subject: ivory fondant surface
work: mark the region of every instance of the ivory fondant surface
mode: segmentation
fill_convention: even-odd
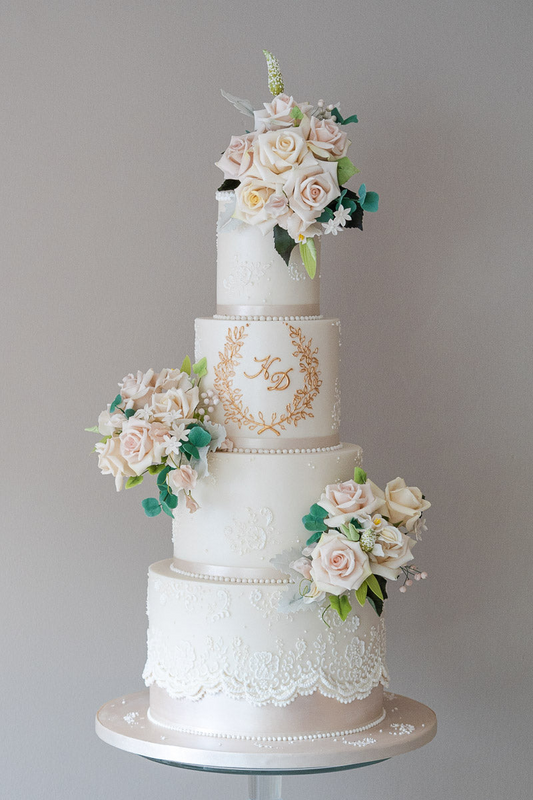
[[[219,566],[225,569],[218,574],[239,577],[242,568],[272,571],[269,560],[286,549],[305,546],[306,533],[301,519],[326,485],[351,478],[355,466],[361,466],[362,450],[357,445],[343,444],[341,448],[327,452],[273,455],[217,452],[209,456],[209,476],[199,482],[193,493],[201,509],[191,515],[182,502],[177,506],[173,523],[174,554],[183,569],[183,561],[190,562],[195,566],[187,571],[197,573],[210,572],[201,565]]]
[[[178,576],[171,570],[172,559],[151,565],[149,572],[147,613],[149,618],[148,657],[143,676],[148,686],[156,684],[172,698],[197,699],[219,693],[260,706],[267,704],[286,706],[298,697],[318,692],[343,704],[366,699],[375,687],[387,681],[384,624],[369,604],[351,613],[344,624],[334,612],[328,615],[329,628],[322,619],[322,610],[314,607],[290,614],[280,612],[278,607],[283,587],[267,585],[214,584]]]
[[[231,322],[227,320],[201,318],[196,320],[195,355],[207,357],[208,373],[203,380],[203,387],[214,390],[221,401],[212,414],[212,420],[225,424],[228,436],[237,447],[286,449],[328,447],[338,444],[339,412],[340,401],[338,383],[340,321],[333,319],[283,321],[253,321]]]
[[[217,313],[233,315],[307,316],[319,314],[319,260],[317,266],[317,274],[314,279],[309,278],[299,254],[298,248],[294,248],[288,266],[275,249],[273,231],[263,235],[258,227],[244,223],[232,217],[235,207],[235,196],[233,192],[218,192],[217,196],[219,207],[217,231]]]

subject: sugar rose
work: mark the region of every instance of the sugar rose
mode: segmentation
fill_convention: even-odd
[[[139,475],[145,471],[153,462],[154,451],[153,453],[154,444],[153,440],[150,436],[151,425],[148,421],[134,417],[132,417],[124,423],[122,431],[119,437],[121,454],[135,475]]]
[[[311,579],[311,562],[308,558],[302,557],[289,564],[290,568],[300,573],[303,577],[307,579]]]
[[[244,135],[231,137],[230,144],[220,159],[216,164],[224,173],[225,179],[240,179],[246,172],[249,168],[252,162],[252,148],[256,133],[251,133]]]
[[[308,146],[317,158],[324,159],[337,160],[345,156],[350,143],[345,132],[341,131],[340,127],[330,119],[319,119],[313,116],[310,120],[310,129],[308,135]]]
[[[198,387],[194,387],[187,381],[189,389],[186,386],[169,390],[165,392],[155,392],[152,399],[152,406],[154,419],[158,421],[168,421],[171,417],[173,421],[177,419],[191,419],[199,401],[199,392]]]
[[[154,390],[155,374],[153,368],[144,373],[139,370],[135,376],[132,372],[124,377],[121,383],[119,383],[120,391],[121,396],[128,406],[137,409],[142,408],[145,404],[150,402]]]
[[[236,208],[234,213],[234,217],[252,225],[257,225],[263,234],[270,232],[276,224],[276,219],[270,217],[268,211],[265,207],[269,199],[275,192],[275,184],[268,184],[257,178],[251,177],[246,177],[235,190],[236,198]]]
[[[190,494],[189,494],[185,496],[185,501],[186,507],[190,514],[191,513],[195,513],[200,507],[199,505]]]
[[[157,393],[165,392],[171,389],[181,388],[186,390],[192,387],[192,383],[188,374],[177,369],[164,369],[156,377],[154,388]]]
[[[336,484],[326,486],[325,491],[317,503],[328,512],[330,518],[325,521],[329,525],[334,527],[355,517],[365,518],[385,508],[384,496],[380,489],[369,480],[364,484],[358,484],[353,479]]]
[[[347,590],[357,590],[372,572],[370,567],[368,555],[361,548],[360,544],[349,540],[340,534],[331,532],[323,534],[319,542],[312,553],[312,566],[310,574],[319,591],[323,591],[338,595]]]
[[[122,412],[118,411],[111,414],[108,406],[107,410],[101,412],[98,418],[98,431],[102,436],[111,435],[122,428],[122,425],[125,418]]]
[[[124,477],[131,477],[136,474],[131,468],[123,456],[121,450],[121,443],[119,437],[114,436],[110,438],[105,442],[96,444],[95,449],[98,454],[98,465],[103,475],[110,474],[115,477],[115,482],[116,490],[119,491],[123,488]]]
[[[267,130],[273,130],[279,128],[288,128],[295,125],[295,119],[291,115],[291,111],[297,106],[305,116],[312,110],[312,106],[308,103],[296,103],[293,97],[285,94],[280,94],[273,98],[272,103],[264,103],[264,110],[254,111],[255,125],[256,131],[261,133]]]
[[[282,175],[293,167],[303,164],[316,164],[316,160],[309,151],[307,143],[302,133],[297,128],[289,128],[285,129],[268,131],[258,136],[254,145],[254,166],[251,174],[257,171],[259,177],[267,181],[279,181],[284,182]]]
[[[337,165],[333,162],[323,161],[313,165],[296,167],[291,171],[284,187],[291,209],[303,220],[309,223],[314,222],[326,206],[340,194],[337,176]]]
[[[195,488],[197,480],[197,472],[188,463],[175,470],[171,470],[168,474],[168,483],[172,490],[176,492],[181,489],[184,490],[189,491]]]
[[[413,559],[411,550],[416,542],[392,525],[381,526],[373,548],[369,556],[372,566],[372,570],[375,574],[380,575],[387,579],[396,580],[401,572],[400,568]]]
[[[403,479],[398,477],[394,480],[387,483],[385,490],[385,498],[388,510],[387,515],[393,525],[404,525],[409,531],[413,529],[417,520],[418,520],[423,512],[430,508],[431,504],[422,497],[422,493],[418,487],[408,487]]]
[[[167,440],[170,434],[168,426],[160,422],[153,422],[148,429],[148,434],[152,441],[153,451],[152,457],[153,459],[153,463],[160,463],[165,454],[165,450],[167,446]]]

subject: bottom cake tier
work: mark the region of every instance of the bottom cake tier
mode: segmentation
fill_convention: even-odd
[[[311,605],[303,611],[284,613],[278,609],[286,585],[271,584],[216,582],[184,577],[172,570],[172,558],[150,566],[148,589],[148,657],[143,676],[150,689],[150,717],[153,722],[172,729],[207,735],[262,740],[324,737],[366,730],[383,719],[382,689],[388,680],[385,658],[385,631],[383,621],[368,604],[350,614],[345,623],[332,611],[322,620],[322,609]]]

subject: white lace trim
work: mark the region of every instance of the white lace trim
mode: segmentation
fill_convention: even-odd
[[[242,699],[259,706],[269,703],[278,706],[285,706],[299,696],[311,694],[316,691],[340,702],[347,703],[363,699],[379,684],[387,685],[388,675],[384,661],[385,651],[385,633],[382,619],[371,629],[366,641],[355,636],[360,620],[354,613],[343,623],[332,618],[331,628],[319,633],[313,642],[298,638],[291,649],[281,639],[277,639],[275,650],[255,651],[240,637],[235,637],[230,641],[211,637],[199,638],[194,642],[182,640],[170,645],[162,631],[151,626],[148,632],[148,657],[143,676],[147,687],[155,683],[162,688],[173,698],[199,699],[205,696],[222,692],[233,699]],[[336,635],[337,628],[343,625],[348,641],[341,644]]]

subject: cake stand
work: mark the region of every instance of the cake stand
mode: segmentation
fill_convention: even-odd
[[[385,717],[382,722],[362,733],[344,736],[340,733],[328,738],[286,741],[257,741],[203,736],[180,732],[164,728],[151,722],[148,717],[149,694],[146,690],[114,699],[102,706],[96,716],[96,733],[105,742],[120,749],[172,766],[201,771],[245,775],[249,777],[249,800],[281,800],[281,783],[283,775],[292,775],[341,771],[372,765],[418,748],[428,743],[436,735],[436,715],[428,707],[412,699],[386,692],[384,696]]]

